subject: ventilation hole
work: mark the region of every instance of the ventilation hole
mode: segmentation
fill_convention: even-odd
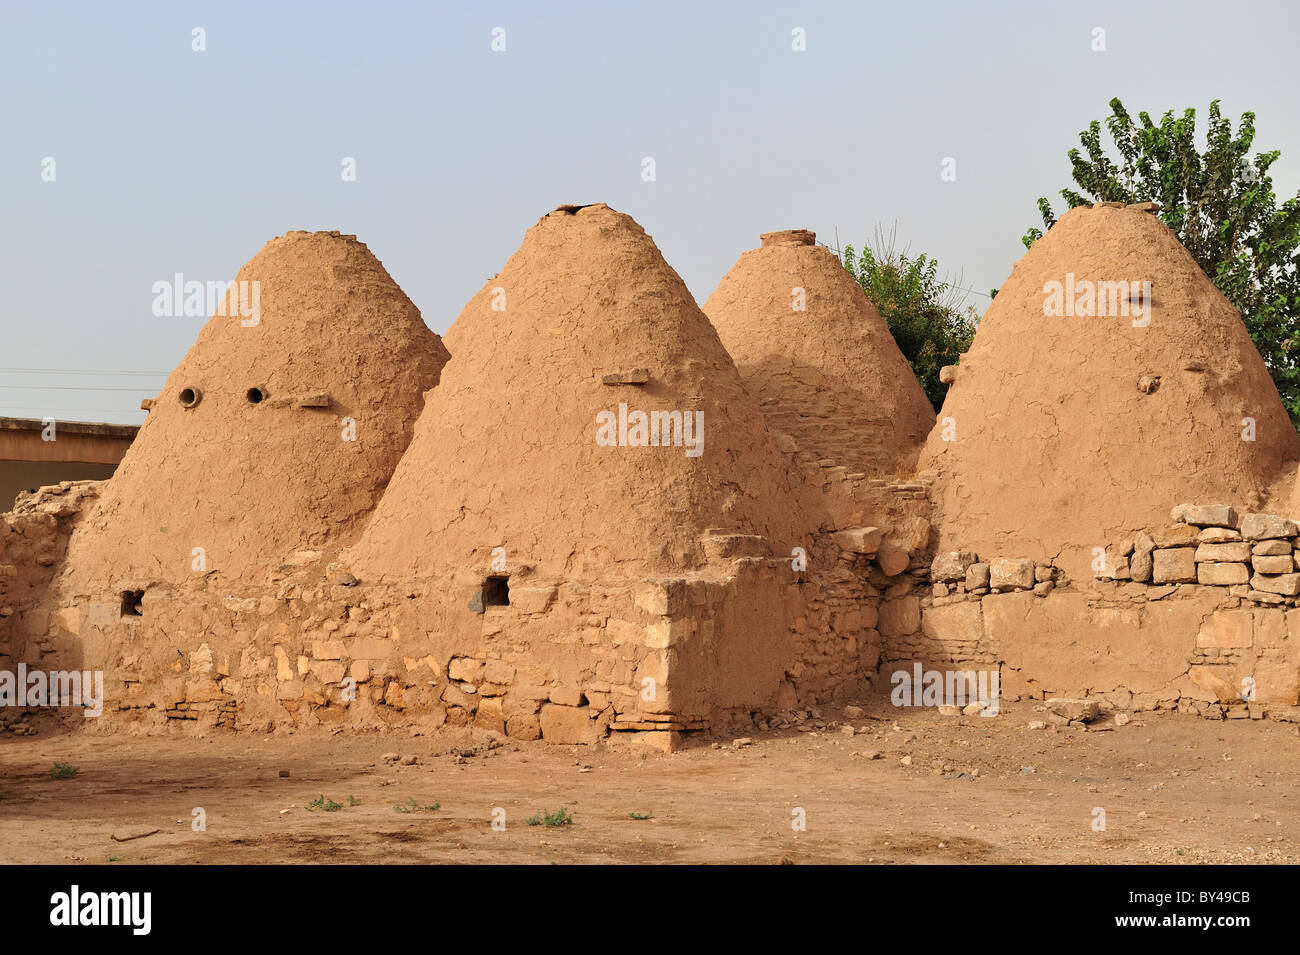
[[[189,387],[184,389],[180,392],[178,397],[182,406],[186,408],[193,408],[202,400],[202,394],[201,390],[195,387]]]
[[[558,207],[553,211],[562,212],[571,215],[582,209],[586,208],[591,204],[578,205],[566,204]]]
[[[259,403],[264,399],[265,395],[264,391],[260,388],[255,387],[249,389],[246,393],[246,397],[249,402],[255,404]]]
[[[485,578],[482,588],[482,599],[484,607],[495,606],[509,606],[509,597],[508,578],[497,576]]]
[[[142,602],[145,591],[123,591],[121,597],[121,617],[142,616]]]

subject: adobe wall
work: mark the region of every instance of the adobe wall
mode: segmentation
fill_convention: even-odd
[[[134,426],[121,426],[55,422],[55,439],[46,441],[42,437],[41,422],[22,419],[0,418],[0,461],[74,463],[107,465],[114,469],[129,447],[138,429]]]
[[[8,509],[15,506],[18,496],[25,493],[31,493],[44,487],[55,486],[62,482],[104,481],[111,477],[116,469],[116,464],[89,464],[54,462],[36,462],[0,460],[0,508]]]
[[[53,670],[55,660],[74,661],[79,658],[78,647],[51,632],[49,617],[49,586],[64,555],[71,529],[81,509],[97,496],[101,482],[68,482],[40,489],[36,494],[19,494],[14,510],[0,515],[0,670],[14,672],[19,664]],[[27,717],[36,711],[25,708],[0,707],[0,731],[22,734],[29,731]]]
[[[361,583],[327,551],[296,551],[263,582],[231,585],[199,572],[189,582],[152,584],[136,606],[117,593],[75,593],[74,574],[54,576],[80,507],[95,497],[98,484],[70,485],[44,490],[6,520],[5,552],[17,566],[38,568],[4,590],[11,612],[0,632],[0,666],[24,661],[43,668],[103,670],[106,716],[85,723],[94,732],[222,729],[277,731],[345,725],[354,730],[469,724],[520,738],[560,742],[637,741],[671,749],[687,731],[752,723],[780,711],[860,694],[870,687],[881,652],[880,603],[916,586],[912,571],[928,566],[923,542],[914,556],[904,544],[904,527],[925,541],[924,494],[910,485],[885,486],[812,464],[820,479],[808,485],[830,517],[807,554],[772,555],[765,538],[707,531],[700,540],[710,559],[707,570],[682,577],[589,581],[546,579],[529,566],[510,566],[508,606],[470,606],[484,579],[462,577],[385,586]],[[840,525],[865,513],[890,517],[884,526]]]
[[[56,650],[49,639],[46,609],[49,585],[64,554],[71,529],[82,508],[97,497],[101,482],[70,482],[40,489],[36,494],[20,494],[13,511],[0,515],[0,670],[20,661],[36,664],[42,655]]]
[[[1097,550],[1095,579],[1072,581],[1056,566],[1013,558],[984,559],[970,551],[938,554],[930,569],[930,584],[882,605],[880,627],[884,644],[881,683],[888,682],[888,672],[920,662],[927,669],[997,669],[1005,699],[1093,698],[1112,709],[1173,709],[1210,718],[1300,719],[1300,575],[1291,564],[1300,533],[1294,522],[1272,515],[1238,515],[1228,506],[1175,507],[1174,522]]]
[[[116,594],[36,610],[49,629],[39,658],[47,668],[103,669],[107,712],[91,729],[225,728],[264,731],[345,724],[353,729],[471,724],[519,738],[569,743],[593,742],[612,730],[662,734],[648,742],[676,743],[669,735],[862,688],[880,650],[862,608],[862,588],[795,583],[788,561],[742,558],[730,563],[734,575],[586,583],[511,576],[508,606],[468,607],[464,598],[479,581],[449,579],[406,588],[365,587],[315,553],[294,555],[279,580],[261,587],[158,586],[145,591],[138,616],[126,615]]]
[[[685,576],[593,581],[546,579],[527,566],[510,567],[508,606],[471,606],[480,576],[380,587],[359,582],[327,552],[296,552],[266,582],[233,590],[201,575],[181,587],[160,584],[146,591],[135,617],[116,594],[60,594],[57,575],[69,532],[100,486],[69,482],[28,497],[0,522],[0,668],[103,669],[107,699],[104,718],[76,723],[99,732],[234,729],[278,731],[345,726],[354,731],[472,725],[518,738],[568,743],[634,741],[671,749],[690,731],[747,726],[788,710],[890,688],[890,674],[920,661],[926,669],[998,670],[1004,699],[1092,698],[1113,709],[1175,709],[1208,717],[1300,719],[1300,592],[1300,571],[1281,572],[1280,557],[1293,561],[1300,529],[1283,518],[1211,508],[1176,508],[1179,521],[1100,550],[1097,579],[1074,580],[1050,563],[961,552],[929,554],[926,483],[884,485],[817,465],[820,481],[808,480],[830,517],[807,555],[773,556],[762,538],[708,531],[701,541],[711,559],[707,570]],[[1223,567],[1233,555],[1250,571],[1249,584],[1199,582],[1241,577]],[[838,524],[866,512],[885,527]],[[25,725],[19,712],[1,714],[10,731]]]

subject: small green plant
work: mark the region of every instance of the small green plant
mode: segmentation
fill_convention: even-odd
[[[355,806],[360,804],[360,800],[356,799],[355,796],[350,794],[348,797],[348,806]]]
[[[51,774],[52,778],[57,779],[66,779],[75,777],[79,773],[79,768],[66,763],[59,762],[55,762]]]
[[[322,794],[314,800],[306,805],[307,810],[319,810],[329,812],[336,811],[344,807],[341,803],[336,802]]]
[[[119,856],[112,856],[108,857],[108,862],[116,862],[121,861],[123,857]]]
[[[440,809],[440,803],[436,801],[426,805],[420,805],[414,797],[408,797],[407,801],[394,807],[396,812],[407,814],[420,810],[429,811],[435,811]]]
[[[628,814],[630,819],[641,821],[654,818],[653,812],[640,813],[640,812],[633,811]]]
[[[558,827],[573,824],[573,818],[570,811],[565,806],[552,812],[540,810],[534,815],[525,819],[527,826],[535,826],[542,825],[548,827]]]
[[[900,350],[908,361],[922,389],[936,411],[941,408],[948,386],[940,378],[942,367],[958,364],[961,356],[971,345],[979,317],[974,308],[966,304],[970,292],[964,287],[962,275],[940,278],[938,260],[927,254],[913,254],[908,247],[898,249],[895,229],[887,235],[878,226],[874,242],[865,244],[859,251],[847,244],[842,251],[842,261],[886,323]]]

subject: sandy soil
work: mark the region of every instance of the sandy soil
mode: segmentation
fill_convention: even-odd
[[[828,708],[795,729],[752,735],[750,745],[706,738],[675,754],[515,743],[454,729],[432,736],[131,737],[46,731],[0,742],[0,863],[418,863],[664,862],[669,863],[1105,863],[1297,862],[1300,815],[1300,729],[1291,724],[1137,714],[1129,725],[1030,730],[1027,721],[1046,718],[1029,704],[1005,705],[997,718],[943,717],[931,710],[894,710],[886,700],[872,700],[848,737],[840,707]],[[572,811],[571,825],[526,825],[527,816],[562,807]],[[332,812],[305,808],[321,794],[343,806]],[[52,778],[54,762],[78,767],[72,778]],[[193,808],[206,810],[206,832],[191,829]],[[1095,806],[1106,810],[1106,831],[1092,830]],[[503,832],[490,825],[496,806],[506,811]],[[791,828],[798,808],[806,811],[806,832]],[[393,752],[417,759],[411,766],[383,760]],[[152,836],[115,841],[154,828]]]

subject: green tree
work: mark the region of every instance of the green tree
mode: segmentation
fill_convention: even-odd
[[[937,260],[924,254],[912,256],[907,249],[899,250],[895,247],[895,232],[886,237],[878,228],[874,245],[865,245],[859,254],[848,244],[841,253],[841,261],[883,317],[902,353],[907,358],[927,397],[937,412],[941,406],[948,386],[940,382],[939,373],[943,366],[957,364],[962,353],[969,347],[978,323],[978,316],[974,309],[964,305],[967,293],[960,286],[961,278],[940,280]]]
[[[1243,112],[1234,136],[1231,120],[1221,117],[1218,100],[1210,103],[1205,151],[1199,151],[1195,141],[1196,111],[1188,108],[1177,118],[1171,109],[1156,124],[1146,112],[1140,112],[1136,122],[1117,97],[1104,124],[1120,157],[1113,161],[1102,144],[1102,123],[1094,120],[1079,137],[1086,155],[1075,147],[1067,152],[1077,190],[1063,189],[1060,194],[1071,208],[1096,202],[1158,202],[1162,221],[1171,228],[1216,286],[1240,312],[1251,337],[1263,357],[1293,421],[1300,421],[1300,230],[1300,193],[1278,206],[1269,170],[1281,153],[1276,150],[1249,156],[1255,135],[1255,113]],[[1048,200],[1040,197],[1037,204],[1046,230],[1057,221]],[[1044,232],[1031,227],[1021,239],[1027,248]]]

